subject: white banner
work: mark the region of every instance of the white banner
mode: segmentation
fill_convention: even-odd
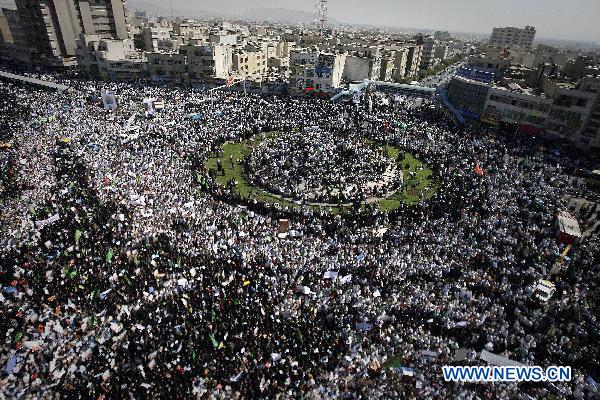
[[[40,229],[48,225],[50,225],[58,221],[60,218],[58,214],[56,214],[44,220],[36,221],[35,224],[38,229]]]
[[[151,98],[145,98],[143,101],[144,104],[147,112],[154,112],[154,104],[156,100],[157,99]]]
[[[108,90],[102,92],[102,99],[104,107],[105,110],[109,110],[113,111],[116,110],[117,106],[117,102],[115,94],[113,91],[108,91]]]

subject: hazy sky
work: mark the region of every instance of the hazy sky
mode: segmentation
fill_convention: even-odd
[[[432,0],[329,0],[329,15],[342,22],[363,23],[374,25],[439,29],[483,33],[491,32],[492,26],[519,26],[532,25],[537,28],[537,36],[545,38],[568,39],[600,42],[600,0]],[[173,0],[174,8],[195,8],[218,12],[239,14],[251,7],[278,7],[309,11],[313,10],[314,0]]]

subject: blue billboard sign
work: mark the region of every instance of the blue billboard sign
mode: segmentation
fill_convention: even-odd
[[[323,66],[317,66],[319,67],[315,67],[315,72],[318,76],[323,75],[327,75],[331,74],[332,69],[331,67]]]
[[[495,74],[494,72],[486,71],[481,70],[467,67],[460,67],[457,71],[457,75],[465,78],[485,83],[490,83],[493,81]]]

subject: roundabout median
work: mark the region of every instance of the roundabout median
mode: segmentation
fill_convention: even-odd
[[[226,142],[205,161],[204,166],[212,190],[226,190],[243,200],[252,200],[285,208],[308,209],[336,214],[357,207],[363,209],[369,205],[373,205],[382,211],[394,211],[404,204],[416,204],[432,197],[437,190],[438,182],[431,169],[416,157],[393,145],[379,143],[367,138],[359,138],[363,148],[354,147],[349,151],[350,143],[331,150],[331,154],[327,154],[330,166],[321,167],[311,154],[303,154],[302,162],[298,162],[298,154],[315,151],[317,142],[306,143],[307,132],[269,132],[259,134],[240,142]],[[290,169],[303,170],[312,175],[301,181],[290,182],[284,179]],[[306,148],[290,148],[289,155],[277,150],[288,144],[293,145],[306,145]],[[363,184],[362,186],[344,176],[336,176],[333,172],[340,174],[345,172]],[[277,155],[265,158],[260,158],[267,152]],[[369,166],[369,161],[373,161],[374,166]],[[357,166],[362,161],[364,165]]]

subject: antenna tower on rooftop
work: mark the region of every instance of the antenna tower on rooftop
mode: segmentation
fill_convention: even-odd
[[[314,15],[315,13],[315,21],[318,26],[319,31],[322,35],[327,19],[327,0],[315,0]]]

